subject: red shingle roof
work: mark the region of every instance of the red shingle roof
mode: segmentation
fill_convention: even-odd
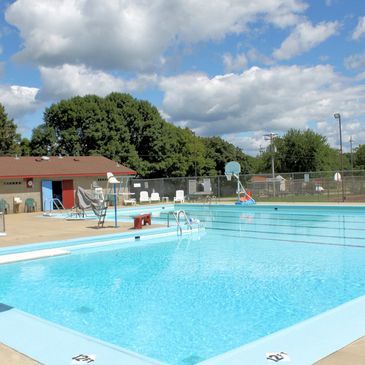
[[[49,177],[72,176],[106,176],[106,172],[111,172],[115,175],[135,175],[136,172],[111,160],[101,156],[80,156],[52,157],[21,157],[17,158],[13,157],[0,157],[0,179],[19,178],[36,178]]]

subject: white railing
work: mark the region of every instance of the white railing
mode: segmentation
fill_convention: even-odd
[[[48,198],[50,199],[46,199],[44,203],[44,211],[43,215],[47,215],[48,216],[52,215],[53,210],[57,210],[61,209],[63,210],[65,209],[60,199],[56,198]]]
[[[4,212],[0,212],[0,236],[2,236],[6,235],[5,228],[5,216]]]
[[[168,213],[167,220],[167,227],[170,227],[170,215],[173,215],[173,218],[174,216],[177,227],[177,232],[181,234],[179,235],[182,235],[182,230],[180,218],[182,216],[183,220],[184,218],[185,223],[190,230],[192,230],[192,226],[190,220],[188,216],[184,210],[181,210],[177,211],[172,211]]]

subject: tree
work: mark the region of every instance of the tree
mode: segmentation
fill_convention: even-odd
[[[354,168],[357,169],[365,169],[365,145],[360,145],[355,149],[354,160]]]
[[[31,155],[31,151],[30,140],[27,138],[22,138],[20,142],[20,152],[22,156],[29,156]]]
[[[47,108],[44,114],[44,123],[33,130],[33,134],[30,144],[33,154],[95,155],[99,154],[124,164],[135,170],[142,176],[148,178],[205,175],[217,175],[217,167],[225,166],[220,162],[224,149],[230,150],[226,155],[233,157],[226,161],[233,159],[240,162],[244,171],[248,170],[248,158],[241,150],[226,142],[221,139],[216,144],[222,146],[214,147],[214,143],[206,143],[206,138],[195,136],[191,130],[174,126],[163,119],[156,107],[146,101],[138,100],[127,94],[112,93],[104,98],[91,95],[63,100]]]
[[[59,153],[56,134],[55,130],[51,127],[44,123],[33,129],[30,143],[31,155],[36,156],[40,156],[55,155]]]
[[[3,156],[15,155],[20,153],[20,145],[19,147],[20,139],[20,134],[17,133],[17,127],[13,120],[8,118],[8,115],[6,114],[4,106],[0,103],[0,155]]]
[[[308,129],[304,131],[294,129],[290,129],[284,136],[275,138],[274,143],[277,151],[275,153],[275,171],[284,173],[289,172],[307,172],[333,170],[339,168],[339,160],[337,151],[330,147],[325,137]],[[262,162],[261,167],[268,173],[271,169],[271,152],[264,152],[261,158]]]
[[[214,167],[215,171],[219,174],[224,174],[225,166],[226,163],[232,161],[236,161],[240,163],[241,167],[241,174],[247,174],[252,172],[252,161],[250,161],[249,157],[243,153],[241,149],[226,141],[219,137],[211,137],[209,138],[205,138],[204,141],[207,150],[206,153],[207,158],[209,158],[215,163]]]

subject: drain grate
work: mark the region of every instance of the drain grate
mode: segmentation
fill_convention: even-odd
[[[199,362],[203,361],[204,359],[199,356],[195,355],[192,355],[186,358],[181,361],[181,364],[186,365],[194,365],[198,363]]]

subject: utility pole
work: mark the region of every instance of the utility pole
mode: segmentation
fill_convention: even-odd
[[[271,132],[271,133],[264,135],[265,140],[270,140],[270,146],[271,158],[272,176],[273,195],[275,198],[276,194],[275,177],[275,168],[274,163],[275,163],[274,159],[275,157],[275,153],[274,138],[277,137],[277,134]]]

